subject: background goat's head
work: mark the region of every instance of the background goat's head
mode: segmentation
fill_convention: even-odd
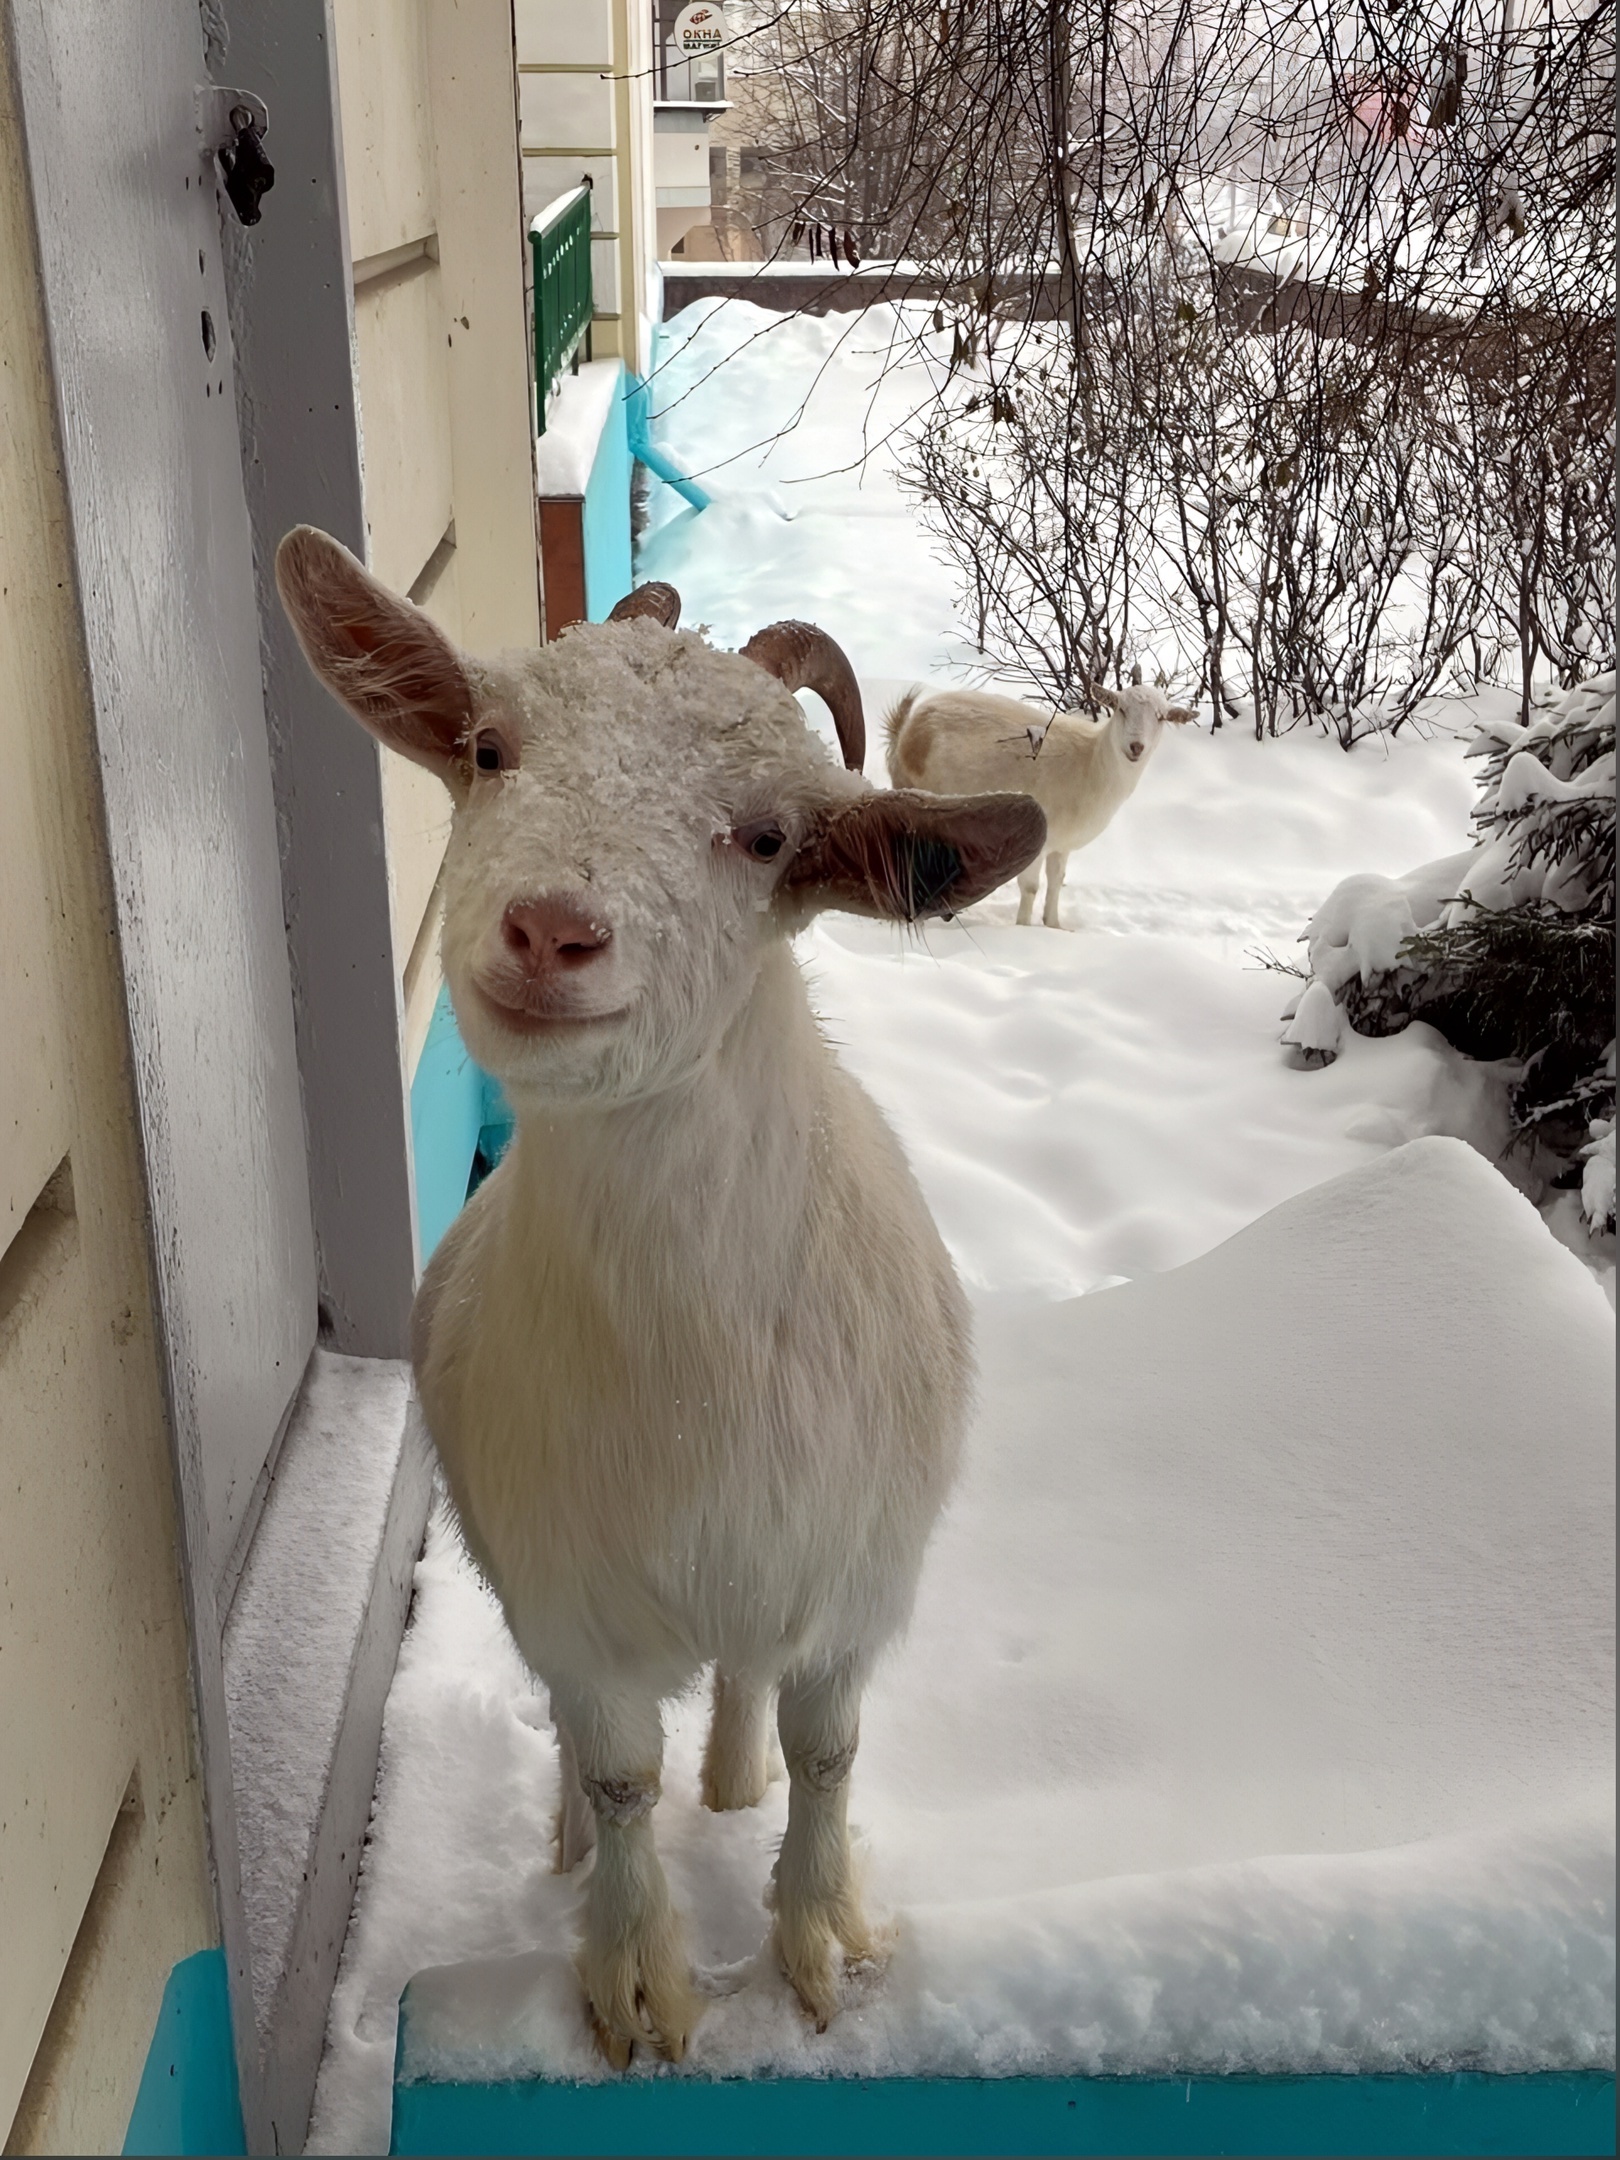
[[[1124,690],[1114,690],[1096,681],[1088,685],[1089,697],[1109,715],[1112,732],[1126,760],[1133,764],[1143,761],[1157,745],[1166,725],[1189,723],[1193,717],[1192,707],[1170,705],[1162,687],[1143,683],[1138,669]]]
[[[672,1084],[698,1067],[751,992],[767,946],[826,905],[907,921],[968,906],[1025,867],[1045,842],[1043,813],[1024,795],[951,798],[875,790],[833,761],[790,692],[814,686],[829,698],[849,762],[858,766],[865,735],[853,673],[833,641],[804,624],[774,625],[733,656],[673,627],[680,601],[669,587],[642,587],[605,624],[576,626],[547,647],[477,661],[459,652],[425,614],[381,585],[334,539],[303,526],[283,540],[276,563],[281,596],[314,670],[380,741],[438,774],[455,803],[444,881],[443,961],[467,1047],[523,1101],[622,1101]]]

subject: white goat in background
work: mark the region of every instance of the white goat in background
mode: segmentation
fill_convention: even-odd
[[[1069,853],[1098,837],[1135,789],[1166,725],[1190,722],[1191,708],[1170,705],[1161,689],[1141,683],[1138,675],[1122,692],[1092,683],[1089,696],[1106,709],[1099,719],[1080,712],[1062,712],[1048,720],[1016,700],[981,691],[909,692],[889,713],[886,726],[888,770],[895,786],[944,793],[1016,790],[1038,801],[1047,818],[1045,926],[1059,928],[1059,901]],[[1031,924],[1042,866],[1038,857],[1021,873],[1018,924]]]
[[[679,2060],[698,2008],[651,1828],[664,1748],[660,1704],[717,1665],[702,1792],[717,1810],[752,1805],[767,1785],[766,1722],[773,1688],[791,1795],[774,1890],[776,1940],[787,1975],[820,2027],[839,2007],[839,1958],[871,1954],[848,1845],[845,1809],[863,1685],[876,1652],[907,1620],[925,1545],[957,1463],[972,1371],[965,1299],[890,1127],[825,1043],[787,939],[822,906],[908,920],[967,905],[1024,867],[1045,839],[1041,811],[1018,794],[955,801],[874,791],[859,776],[865,728],[849,662],[822,631],[779,623],[732,656],[673,628],[680,602],[669,587],[645,586],[604,625],[578,626],[544,649],[473,661],[325,535],[302,527],[283,541],[276,569],[284,601],[315,671],[382,741],[440,775],[456,804],[445,869],[444,968],[467,1047],[505,1086],[517,1116],[514,1143],[433,1254],[412,1317],[416,1382],[463,1530],[529,1664],[548,1686],[564,1764],[558,1864],[567,1869],[595,1845],[579,1966],[600,2047],[621,2068],[639,2037]],[[850,772],[833,764],[790,692],[814,687],[832,708]]]

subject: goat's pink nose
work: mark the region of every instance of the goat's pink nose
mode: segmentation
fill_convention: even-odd
[[[565,900],[543,897],[509,904],[502,920],[502,941],[510,957],[530,978],[541,978],[575,970],[598,958],[611,943],[612,930]]]

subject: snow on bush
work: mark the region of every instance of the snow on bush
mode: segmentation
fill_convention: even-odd
[[[1324,1062],[1337,1047],[1323,1001],[1328,996],[1360,1034],[1387,1035],[1422,1017],[1468,1056],[1502,1062],[1518,1145],[1537,1184],[1579,1189],[1586,1225],[1599,1233],[1614,1227],[1614,1045],[1615,675],[1610,672],[1572,691],[1527,726],[1503,719],[1485,724],[1469,753],[1484,759],[1478,846],[1398,878],[1353,875],[1335,888],[1306,927],[1311,977],[1283,1039],[1307,1062]]]
[[[1344,1026],[1342,1012],[1326,983],[1316,980],[1311,982],[1290,1013],[1284,1016],[1289,1021],[1282,1040],[1298,1052],[1302,1065],[1319,1066],[1332,1062],[1340,1047]]]
[[[1584,1165],[1581,1190],[1582,1210],[1589,1227],[1595,1231],[1613,1227],[1615,1216],[1616,1176],[1614,1119],[1593,1119],[1591,1126],[1593,1138],[1580,1152]],[[1612,1084],[1613,1064],[1611,1051],[1609,1071]]]

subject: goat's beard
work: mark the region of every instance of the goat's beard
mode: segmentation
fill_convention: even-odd
[[[499,1082],[516,1112],[609,1106],[633,1100],[648,1091],[649,1051],[647,1018],[635,1008],[599,1022],[575,1022],[529,1033],[507,1028],[489,1014],[478,991],[458,991],[452,983],[451,994],[463,1040],[474,1061]]]
[[[751,995],[760,972],[756,966],[723,983],[683,983],[676,995],[657,996],[643,986],[632,993],[622,1014],[597,1024],[584,1023],[527,1034],[506,1028],[489,1013],[480,994],[447,967],[451,998],[466,1047],[477,1064],[499,1081],[517,1115],[615,1109],[676,1095],[700,1081]]]

